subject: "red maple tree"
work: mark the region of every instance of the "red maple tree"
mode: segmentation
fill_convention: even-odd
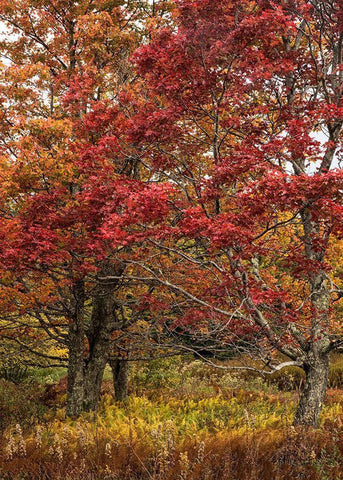
[[[145,106],[137,115],[132,137],[145,148],[145,159],[155,170],[155,177],[170,182],[178,192],[160,237],[148,240],[149,246],[159,252],[159,268],[153,267],[141,257],[141,280],[155,282],[184,299],[178,314],[183,325],[191,325],[195,332],[205,325],[209,331],[225,332],[234,341],[244,332],[258,340],[260,356],[265,355],[263,370],[272,372],[288,365],[297,365],[305,371],[306,381],[295,416],[295,424],[317,425],[327,386],[330,353],[341,346],[341,319],[335,305],[342,291],[334,270],[336,261],[330,254],[331,245],[342,237],[342,172],[339,168],[343,114],[342,94],[343,90],[342,28],[340,2],[328,1],[197,1],[179,0],[176,4],[170,26],[159,27],[151,32],[152,41],[138,50],[135,55],[136,67],[151,91]],[[174,267],[170,269],[170,257],[175,258]],[[111,223],[107,230],[111,237]]]

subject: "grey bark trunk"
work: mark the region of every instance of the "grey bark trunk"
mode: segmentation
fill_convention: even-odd
[[[85,383],[84,406],[84,410],[89,411],[96,411],[99,403],[102,383],[105,368],[107,360],[107,353],[105,350],[102,354],[98,351],[89,362],[85,374]]]
[[[329,354],[325,353],[305,363],[304,368],[306,376],[304,389],[301,395],[294,419],[294,425],[311,426],[317,428],[319,421],[319,417],[325,400],[325,396],[328,382],[329,368]]]
[[[98,338],[93,346],[91,354],[86,366],[85,375],[85,384],[84,407],[85,411],[93,411],[97,410],[100,398],[101,389],[104,372],[108,357],[109,339],[103,338]]]
[[[89,355],[85,369],[85,389],[84,408],[88,411],[95,411],[98,407],[102,382],[104,371],[108,358],[112,330],[114,322],[114,305],[113,292],[111,288],[111,291],[99,293],[93,300],[93,308],[92,321],[93,331],[91,336],[88,336],[89,340]]]
[[[309,284],[311,296],[311,309],[313,316],[311,323],[311,339],[306,342],[307,346],[303,360],[303,366],[306,375],[305,384],[294,419],[294,424],[308,426],[317,427],[319,422],[319,418],[325,398],[328,381],[331,342],[328,334],[330,330],[330,304],[331,298],[328,286],[327,276],[324,270],[319,270],[316,272],[309,272]],[[313,261],[324,262],[326,250],[326,247],[319,248],[314,243],[314,239],[325,239],[321,230],[320,224],[314,221],[310,208],[305,208],[301,214],[304,232],[304,248],[306,257]]]
[[[66,415],[71,417],[79,415],[83,411],[84,391],[84,286],[82,281],[80,281],[74,286],[72,303],[74,304],[74,315],[71,321],[68,334],[68,347],[69,351],[68,368],[67,393],[67,400]]]
[[[128,395],[129,368],[130,367],[129,360],[117,359],[110,359],[109,363],[111,367],[113,376],[113,382],[114,388],[115,400],[120,401],[125,401]]]
[[[89,345],[89,354],[85,369],[85,383],[84,410],[93,411],[97,410],[100,397],[101,388],[104,371],[108,360],[111,340],[111,335],[116,325],[115,299],[114,292],[118,284],[118,280],[99,282],[98,287],[93,299],[93,308],[91,322],[87,334]],[[123,267],[109,264],[104,264],[100,273],[104,276],[112,274],[119,275],[123,272]]]

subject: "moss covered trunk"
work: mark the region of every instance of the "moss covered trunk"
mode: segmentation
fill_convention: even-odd
[[[325,400],[325,396],[328,382],[329,368],[329,354],[322,354],[313,358],[307,363],[305,363],[304,368],[306,376],[304,388],[301,394],[294,419],[294,424],[299,425],[317,427],[319,422],[319,417]]]
[[[84,409],[92,411],[97,410],[99,401],[104,370],[108,360],[111,344],[111,338],[113,330],[120,327],[116,315],[116,304],[115,293],[118,283],[118,279],[105,280],[107,276],[120,276],[124,269],[121,264],[117,265],[104,262],[101,269],[97,287],[93,299],[93,305],[91,321],[87,331],[87,335],[89,346],[89,353],[88,358],[85,364],[85,384]]]

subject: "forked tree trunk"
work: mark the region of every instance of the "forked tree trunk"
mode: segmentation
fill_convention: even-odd
[[[311,426],[317,428],[319,421],[319,417],[325,400],[325,396],[328,382],[329,368],[329,354],[325,353],[314,358],[304,365],[305,374],[306,374],[304,389],[301,394],[294,419],[294,425]]]
[[[79,281],[74,287],[73,291],[74,315],[71,321],[68,334],[68,347],[69,351],[68,364],[67,397],[66,415],[71,417],[79,415],[83,411],[84,391],[84,286],[82,281]]]
[[[115,397],[115,400],[120,401],[125,401],[128,395],[129,368],[130,365],[129,360],[115,359],[110,359],[109,363],[111,367],[113,376],[113,381]]]
[[[95,411],[98,407],[100,396],[102,381],[105,368],[108,358],[112,331],[114,323],[114,306],[113,289],[108,289],[108,291],[100,293],[94,298],[93,303],[92,326],[93,330],[91,336],[88,332],[89,346],[89,355],[85,367],[85,384],[84,409],[88,411]]]
[[[116,306],[114,294],[116,288],[118,284],[118,279],[110,281],[99,281],[93,300],[93,308],[90,326],[87,331],[87,335],[89,344],[89,353],[88,358],[85,364],[85,382],[84,409],[88,411],[93,411],[97,410],[100,397],[102,381],[109,354],[112,333],[117,324],[116,314],[115,310]],[[100,274],[105,277],[107,275],[120,275],[123,271],[123,266],[104,262]]]

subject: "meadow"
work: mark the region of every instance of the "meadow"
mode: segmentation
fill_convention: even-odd
[[[332,361],[329,387],[319,429],[304,430],[292,427],[292,417],[302,384],[301,372],[294,368],[266,379],[258,377],[251,373],[235,373],[225,370],[216,370],[199,360],[175,358],[133,364],[131,368],[129,398],[123,403],[113,401],[110,374],[106,372],[99,411],[95,414],[84,414],[77,419],[65,419],[66,379],[64,370],[31,370],[20,377],[0,380],[0,415],[1,437],[0,472],[1,480],[186,480],[272,480],[291,479],[338,480],[342,478],[343,440],[343,358],[336,355]]]

